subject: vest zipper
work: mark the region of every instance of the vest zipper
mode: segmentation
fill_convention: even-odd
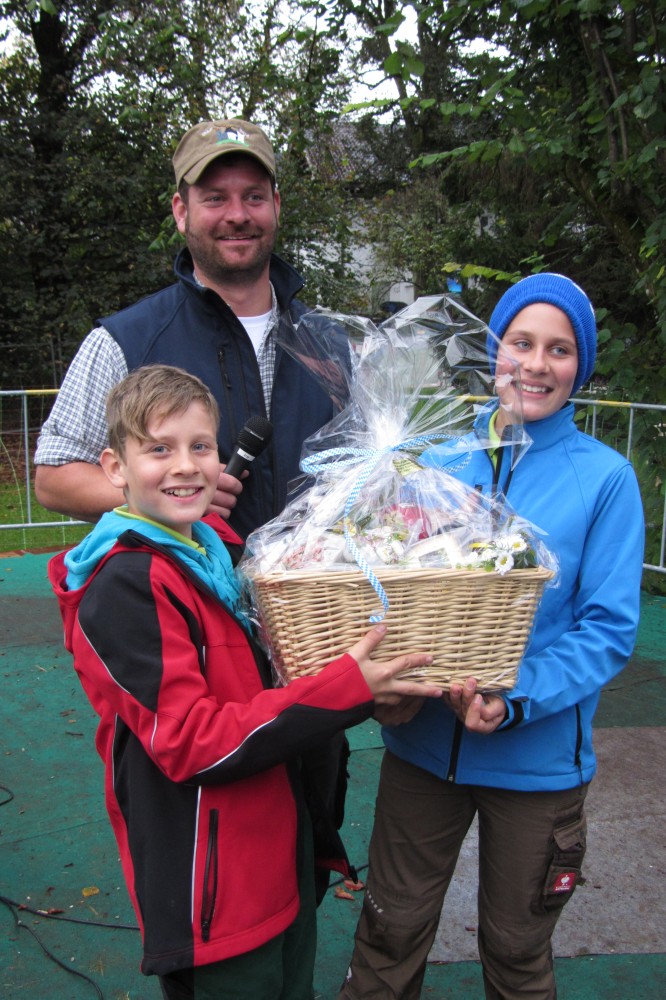
[[[231,389],[231,383],[228,372],[226,368],[224,351],[221,347],[218,351],[218,361],[221,375],[225,388],[229,390]]]
[[[243,401],[244,411],[248,416],[257,413],[268,418],[269,414],[266,409],[264,392],[258,360],[247,333],[240,321],[236,321],[242,335],[250,346],[250,362],[253,366],[258,392],[259,408],[251,407],[248,395],[248,381],[242,377],[240,381],[243,394]],[[271,496],[267,491],[264,481],[264,477],[258,477],[255,472],[255,501],[260,509],[258,523],[263,524],[274,516],[278,508],[276,500],[271,505]],[[233,339],[231,348],[235,353],[236,360],[242,372],[243,366],[243,357],[241,349],[241,337]],[[276,488],[277,476],[275,465],[275,452],[273,443],[268,446],[267,453],[273,456],[271,460],[273,465],[273,495]],[[238,435],[234,431],[234,441]]]
[[[233,405],[231,395],[232,385],[226,365],[224,348],[218,348],[217,353],[218,363],[223,387],[227,413],[229,433],[229,440],[235,443],[237,436],[237,430],[234,416]]]
[[[201,923],[201,933],[203,942],[207,942],[210,937],[210,931],[215,909],[217,894],[218,872],[218,853],[217,842],[218,820],[218,809],[213,809],[210,813],[210,821],[207,852],[205,865],[202,898]]]

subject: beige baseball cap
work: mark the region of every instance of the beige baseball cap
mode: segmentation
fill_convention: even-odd
[[[240,119],[219,120],[198,123],[183,136],[173,156],[173,162],[177,188],[183,180],[190,184],[195,184],[208,166],[216,159],[226,154],[235,153],[242,153],[256,158],[275,181],[276,173],[274,151],[268,138],[260,127]]]

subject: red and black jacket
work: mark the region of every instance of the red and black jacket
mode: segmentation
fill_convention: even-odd
[[[50,561],[49,574],[65,623],[65,643],[89,700],[100,717],[95,745],[106,765],[106,803],[118,843],[124,873],[142,931],[144,945],[143,972],[161,974],[219,960],[254,949],[287,928],[297,915],[303,800],[300,765],[332,735],[371,716],[372,696],[355,661],[345,654],[316,676],[300,679],[283,688],[272,688],[267,661],[241,625],[210,590],[175,558],[132,530],[122,535],[83,588],[68,592],[63,554]],[[224,523],[219,530],[225,542],[240,542]]]

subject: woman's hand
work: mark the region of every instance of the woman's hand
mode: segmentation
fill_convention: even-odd
[[[503,698],[497,695],[484,695],[477,692],[477,682],[475,678],[468,678],[464,684],[452,684],[448,692],[443,693],[445,701],[463,723],[468,730],[485,734],[491,733],[499,727],[507,716],[507,705]]]

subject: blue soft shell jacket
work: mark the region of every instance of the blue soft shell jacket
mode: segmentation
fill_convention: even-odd
[[[240,431],[251,415],[269,416],[274,428],[271,445],[256,459],[229,523],[242,538],[278,514],[286,504],[288,482],[298,476],[302,441],[332,419],[337,410],[327,394],[304,367],[278,347],[270,414],[266,414],[263,390],[255,350],[242,324],[220,296],[194,281],[192,259],[186,247],[177,256],[174,267],[178,282],[99,322],[107,329],[123,350],[129,370],[154,362],[179,366],[198,376],[209,386],[219,405],[221,417],[218,441],[221,459],[227,461]],[[296,322],[308,309],[295,298],[304,284],[295,269],[273,254],[270,273],[284,323]]]
[[[454,475],[488,494],[496,477],[512,509],[547,533],[544,542],[559,561],[559,582],[545,591],[514,689],[507,694],[508,717],[502,727],[488,736],[468,732],[442,703],[429,700],[411,723],[383,730],[386,746],[395,754],[449,781],[525,791],[563,790],[591,780],[596,768],[592,739],[592,721],[602,688],[625,666],[634,646],[639,616],[644,537],[643,511],[637,481],[631,465],[621,455],[575,428],[572,403],[551,417],[526,425],[533,444],[510,473],[509,448],[499,448],[497,473],[486,450],[473,450],[465,467]],[[423,454],[423,463],[435,466],[460,465],[460,456],[448,457],[436,445]],[[481,438],[487,438],[487,424],[495,404],[483,409],[477,422]]]

